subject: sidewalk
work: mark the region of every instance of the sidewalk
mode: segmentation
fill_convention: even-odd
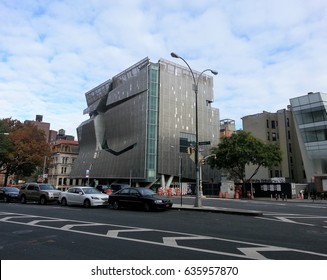
[[[172,209],[183,211],[193,211],[212,212],[228,214],[232,214],[252,216],[260,216],[264,213],[260,211],[251,210],[239,209],[220,207],[209,206],[195,207],[194,205],[186,204],[174,203]],[[318,200],[306,199],[278,199],[278,200],[267,197],[258,197],[260,198],[246,199],[247,198],[241,199],[236,199],[238,200],[260,201],[264,202],[265,201],[280,203],[300,203],[321,204],[327,204],[327,199],[323,200],[319,199]],[[207,197],[207,199],[228,200],[236,200],[231,198]]]
[[[228,214],[244,215],[253,216],[260,216],[264,214],[260,211],[258,211],[239,209],[226,208],[220,207],[204,206],[200,207],[196,207],[192,205],[188,205],[184,204],[183,205],[174,203],[172,207],[172,209],[183,211],[193,211],[212,212]]]
[[[279,202],[289,202],[306,203],[316,203],[321,204],[319,203],[326,204],[327,204],[327,199],[320,200],[322,199],[318,198],[320,199],[311,200],[313,199],[300,199],[296,198],[290,199],[281,199],[281,198],[276,200],[274,197],[273,199],[266,197],[260,197],[256,198],[256,197],[254,199],[250,199],[248,200],[260,201],[264,201]]]

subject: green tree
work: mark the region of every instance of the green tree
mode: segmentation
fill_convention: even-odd
[[[46,141],[44,132],[31,124],[24,124],[17,120],[5,119],[0,121],[0,129],[5,128],[7,133],[0,138],[0,149],[3,147],[1,155],[0,170],[1,172],[5,173],[5,177],[4,184],[7,184],[8,178],[9,176],[14,174],[17,176],[30,176],[35,172],[37,168],[43,165],[45,157],[50,156],[50,146]]]
[[[254,137],[251,133],[244,131],[235,132],[231,137],[223,137],[221,143],[216,147],[212,148],[211,153],[217,156],[214,158],[210,158],[209,163],[212,168],[223,169],[227,171],[232,179],[237,179],[245,184],[247,182],[251,180],[257,173],[261,167],[271,168],[279,164],[282,160],[282,154],[280,148],[274,144],[266,144],[259,139]],[[245,166],[252,164],[256,167],[252,175],[248,178],[245,177]]]

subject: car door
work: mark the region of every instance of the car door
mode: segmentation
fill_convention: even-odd
[[[129,192],[130,194],[129,189],[124,189],[122,190],[118,193],[115,195],[113,195],[114,199],[117,200],[122,207],[129,206],[129,195],[130,197]]]
[[[79,205],[83,205],[84,201],[84,193],[82,189],[80,188],[75,188],[74,199],[74,203]]]
[[[134,208],[138,207],[138,208],[142,206],[141,195],[136,189],[130,189],[129,200],[129,202],[130,206]]]
[[[39,194],[40,190],[38,186],[35,184],[31,184],[33,185],[29,185],[27,189],[27,193],[28,199],[30,199],[34,201],[38,201],[39,199]]]
[[[74,204],[74,200],[75,188],[71,188],[69,189],[65,192],[63,193],[63,197],[65,197],[68,204]]]

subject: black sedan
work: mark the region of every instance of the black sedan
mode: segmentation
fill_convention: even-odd
[[[159,209],[166,209],[171,208],[173,203],[171,199],[165,197],[159,196],[153,191],[151,189],[138,187],[127,187],[129,188],[124,188],[113,194],[109,196],[109,205],[114,209],[125,208],[123,207],[130,208],[140,208],[146,211],[154,210]]]
[[[17,201],[18,199],[19,193],[19,189],[14,187],[1,187],[0,190],[0,200],[4,200],[4,202]]]

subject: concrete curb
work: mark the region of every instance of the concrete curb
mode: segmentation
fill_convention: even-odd
[[[262,216],[264,212],[258,211],[247,210],[239,209],[224,208],[216,207],[208,207],[210,206],[195,207],[191,205],[179,205],[174,204],[172,208],[172,209],[177,210],[193,211],[206,212],[211,212],[229,214],[239,215],[254,216]]]

